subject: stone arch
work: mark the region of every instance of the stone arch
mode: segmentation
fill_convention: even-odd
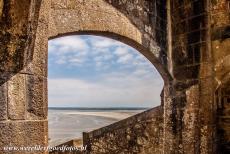
[[[3,82],[0,86],[1,104],[3,104],[1,109],[0,118],[5,122],[1,122],[1,139],[0,146],[3,147],[12,143],[16,146],[26,145],[31,146],[37,145],[46,146],[48,142],[47,111],[47,53],[48,39],[71,34],[90,34],[106,36],[115,39],[119,40],[136,48],[151,61],[162,76],[166,84],[172,79],[167,70],[166,33],[166,18],[164,13],[166,9],[164,2],[144,0],[143,1],[109,0],[50,0],[34,1],[28,2],[24,0],[24,2],[9,1],[9,2],[4,1],[4,6],[14,6],[6,14],[7,20],[4,19],[6,25],[2,29],[6,32],[8,40],[4,43],[4,51],[7,49],[5,60],[0,62],[5,66],[0,68],[5,71],[0,74]],[[13,21],[9,28],[8,23],[8,18]],[[14,55],[9,58],[8,55]],[[6,48],[10,45],[10,49]]]
[[[64,2],[58,1],[52,1],[49,22],[49,39],[50,39],[67,35],[80,34],[94,35],[103,36],[117,40],[131,46],[136,49],[148,59],[156,68],[161,75],[165,82],[167,82],[172,79],[168,71],[166,66],[162,62],[162,58],[164,58],[161,54],[162,46],[158,44],[155,37],[151,35],[157,31],[152,29],[143,23],[140,22],[140,25],[135,24],[128,15],[126,15],[120,10],[108,2],[103,0],[99,0],[95,1],[91,0],[87,1],[74,1],[68,0]]]
[[[78,0],[68,0],[64,1],[58,0],[53,0],[51,5],[48,27],[49,27],[48,32],[49,38],[47,39],[52,39],[64,36],[71,35],[95,35],[102,36],[117,40],[130,46],[136,49],[142,54],[154,65],[156,69],[160,74],[164,81],[164,85],[168,85],[172,78],[168,71],[167,58],[167,54],[165,54],[167,49],[166,44],[166,35],[161,34],[163,33],[166,34],[166,28],[165,30],[155,28],[160,25],[164,21],[159,21],[155,20],[155,23],[150,23],[149,18],[155,15],[144,15],[149,12],[154,13],[155,10],[148,10],[145,12],[145,8],[144,4],[134,4],[133,7],[140,7],[136,14],[143,15],[135,18],[135,13],[129,10],[132,5],[118,4],[122,2],[122,1],[112,1],[110,4],[109,0],[88,0],[84,1]],[[137,3],[134,1],[129,1],[130,3]],[[150,1],[140,1],[145,2],[151,3]],[[157,3],[155,0],[153,3]],[[123,1],[124,2],[129,2],[127,1]],[[147,4],[148,6],[152,5]],[[166,26],[166,20],[165,23]]]

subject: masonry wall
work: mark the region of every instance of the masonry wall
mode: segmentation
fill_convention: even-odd
[[[32,146],[37,145],[46,146],[48,141],[47,118],[46,120],[47,111],[45,106],[39,107],[38,108],[39,100],[44,106],[43,101],[46,97],[42,95],[45,90],[46,84],[45,79],[41,76],[34,75],[35,72],[29,71],[26,67],[33,59],[34,45],[36,41],[35,36],[38,31],[38,24],[40,8],[42,4],[40,0],[35,1],[29,0],[0,0],[0,74],[0,153],[19,153],[15,150],[11,151],[3,150],[4,147],[10,147],[14,146],[19,148],[21,146]],[[32,153],[27,150],[22,153]],[[32,85],[31,82],[37,83]],[[43,153],[42,151],[37,153]]]
[[[194,0],[190,0],[182,1],[176,0],[174,1],[170,1],[170,14],[169,19],[171,22],[171,32],[172,42],[170,42],[172,47],[171,51],[172,55],[172,72],[174,80],[168,92],[171,96],[168,102],[165,102],[165,112],[167,113],[165,120],[167,126],[165,140],[165,150],[178,153],[214,153],[213,144],[213,136],[214,129],[213,125],[214,119],[213,114],[213,96],[214,98],[213,89],[213,85],[214,79],[212,53],[210,47],[210,29],[209,8],[210,6],[209,1],[201,0],[200,1]],[[167,136],[170,137],[168,141]],[[169,147],[166,145],[172,145]]]
[[[116,39],[133,47],[149,59],[162,76],[165,82],[162,98],[162,106],[130,118],[115,124],[84,135],[84,143],[90,146],[89,152],[96,153],[106,151],[138,153],[149,153],[153,151],[157,153],[211,153],[229,153],[229,103],[230,55],[229,48],[230,2],[226,0],[157,0],[153,1],[145,0],[130,1],[126,0],[18,0],[0,0],[0,121],[0,150],[7,145],[20,146],[26,145],[31,146],[37,145],[46,146],[48,142],[47,117],[47,49],[48,39],[71,34],[87,34],[100,35]],[[121,138],[123,142],[116,142]],[[0,153],[8,153],[2,151]]]
[[[216,148],[221,144],[216,139],[220,125],[216,125],[217,114],[216,113],[217,109],[215,99],[215,90],[221,83],[219,79],[221,75],[225,76],[226,81],[229,80],[229,69],[227,69],[228,64],[226,63],[229,53],[228,46],[229,32],[228,28],[229,24],[229,1],[223,0],[210,0],[197,1],[195,0],[189,0],[185,1],[171,1],[170,6],[171,33],[172,39],[172,57],[173,69],[172,69],[174,81],[172,85],[173,93],[171,102],[165,103],[165,113],[171,110],[165,120],[167,120],[173,131],[167,132],[171,129],[166,129],[166,134],[172,135],[171,136],[174,146],[170,149],[179,153],[225,153],[226,151],[222,148]],[[221,124],[226,135],[224,145],[229,144],[228,138],[226,133],[228,126],[226,126],[227,120],[225,123]],[[221,65],[221,69],[217,68],[217,58]],[[226,117],[226,111],[223,107],[224,112]]]
[[[131,117],[110,125],[94,131],[83,134],[83,138],[84,146],[87,145],[87,149],[88,153],[96,154],[101,153],[109,153],[130,154],[128,153],[138,154],[142,153],[149,154],[154,154],[152,153],[160,154],[162,153],[163,143],[163,115],[162,109],[159,105],[159,107],[154,108],[144,112]]]
[[[226,153],[230,153],[230,134],[229,136],[230,128],[230,114],[229,110],[230,110],[229,90],[230,84],[229,85],[230,73],[230,35],[230,1],[224,0],[218,1],[212,1],[210,10],[211,12],[211,28],[212,26],[211,35],[211,47],[213,52],[213,56],[215,76],[215,100],[216,116],[217,114],[216,121],[216,136],[215,141],[217,144],[216,148],[218,152]]]
[[[228,28],[229,24],[229,1],[191,1],[172,1],[168,2],[169,11],[168,20],[168,39],[168,45],[167,56],[172,59],[168,65],[174,80],[165,85],[164,90],[164,100],[162,103],[164,106],[164,128],[163,147],[162,151],[166,153],[221,153],[225,152],[229,145],[228,132],[229,128],[228,113],[228,94],[224,93],[219,96],[223,102],[219,110],[215,100],[215,88],[222,85],[219,79],[225,76],[225,80],[229,80],[229,66],[229,57],[228,44],[229,32]],[[219,113],[216,115],[217,109]],[[91,142],[94,143],[93,139]]]
[[[104,0],[110,4],[126,16],[142,33],[142,42],[143,46],[151,46],[149,47],[148,47],[150,51],[154,53],[155,57],[165,66],[167,66],[167,45],[166,47],[167,41],[167,29],[166,31],[167,21],[166,0],[151,0],[153,1],[143,0],[130,1],[126,0],[125,1],[119,0]],[[161,50],[150,50],[155,46],[159,46]]]

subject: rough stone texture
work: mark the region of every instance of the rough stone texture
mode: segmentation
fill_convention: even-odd
[[[26,96],[27,100],[27,118],[31,120],[32,119],[46,119],[47,117],[48,108],[47,107],[47,80],[46,78],[32,75],[27,75],[26,78],[26,83],[27,87],[26,88],[27,92]]]
[[[199,88],[196,84],[196,86],[193,86],[186,91],[186,100],[184,100],[185,105],[184,106],[182,109],[183,111],[183,116],[182,121],[184,124],[184,129],[182,129],[182,136],[183,140],[181,145],[178,146],[183,147],[184,151],[190,151],[190,153],[196,153],[196,150],[199,149],[199,143],[197,142],[199,137],[199,135],[197,131],[196,131],[199,126],[198,124],[199,118],[198,119],[199,107],[199,100],[196,98],[199,94]],[[186,102],[187,99],[187,104]],[[183,152],[182,150],[181,152]]]
[[[230,87],[230,83],[228,82],[229,83],[224,83],[224,85],[218,89],[216,93],[217,107],[217,113],[218,117],[217,124],[217,132],[218,138],[217,136],[218,147],[217,147],[219,151],[223,151],[223,153],[228,153],[230,150],[230,114],[229,116],[230,108]]]
[[[33,50],[30,51],[30,55],[32,55],[33,59],[33,60],[28,63],[23,69],[21,72],[22,73],[41,76],[47,77],[47,61],[48,59],[46,58],[48,53],[48,35],[47,37],[48,31],[48,25],[50,2],[51,1],[47,0],[41,2],[41,8],[39,13],[38,22],[39,20],[36,31],[36,36]]]
[[[7,118],[7,90],[8,92],[7,87],[7,83],[0,85],[0,121],[8,119]]]
[[[30,147],[39,146],[37,145],[43,146],[47,146],[48,138],[47,121],[21,121],[17,122],[11,121],[6,121],[4,122],[0,122],[0,153],[3,154],[36,154],[34,153],[39,154],[44,153],[44,151],[19,151],[4,151],[4,147],[10,146],[19,148],[23,146]]]
[[[214,142],[213,141],[214,134],[209,132],[214,132],[213,124],[214,118],[212,114],[214,112],[213,108],[213,86],[214,76],[212,54],[210,47],[210,29],[209,10],[210,6],[209,1],[200,0],[202,1],[191,0],[183,1],[175,0],[170,3],[171,14],[169,16],[171,20],[172,52],[171,50],[172,58],[172,63],[173,65],[172,70],[174,78],[174,82],[172,85],[172,90],[170,95],[173,100],[165,103],[165,112],[169,112],[166,116],[167,125],[174,131],[166,130],[170,136],[171,143],[167,142],[164,144],[167,149],[167,144],[171,144],[171,148],[165,150],[174,153],[215,153],[215,149],[213,149]],[[180,101],[173,101],[178,99]]]
[[[0,80],[9,72],[16,73],[21,70],[25,64],[31,60],[30,50],[33,50],[34,34],[36,29],[38,13],[40,6],[40,0],[36,1],[29,0],[20,0],[22,1],[13,0],[3,1],[1,0],[0,7],[1,12],[0,29],[1,29],[0,34],[0,46],[1,44],[0,53]]]
[[[26,92],[25,97],[27,98],[26,101],[26,118],[30,120],[47,119],[47,105],[47,63],[48,57],[47,59],[48,51],[48,21],[49,17],[50,1],[48,0],[41,2],[40,10],[38,20],[39,21],[37,25],[36,34],[33,51],[31,51],[33,56],[33,60],[26,65],[20,72],[24,74],[28,74],[26,76]]]
[[[0,146],[12,143],[19,145],[28,144],[47,144],[47,125],[42,122],[47,119],[47,44],[49,39],[72,34],[88,34],[104,36],[118,40],[135,48],[153,64],[162,76],[165,82],[164,88],[161,95],[162,99],[161,106],[104,128],[84,134],[84,143],[89,145],[88,153],[155,153],[178,154],[182,153],[223,154],[230,152],[229,100],[230,66],[230,4],[229,0],[124,0],[19,0],[0,0],[0,106]],[[29,132],[34,130],[34,136],[28,136]]]
[[[3,7],[4,3],[3,0],[0,0],[0,22],[2,18]]]
[[[25,75],[23,74],[18,74],[14,76],[8,81],[8,115],[10,119],[25,119],[25,108],[26,104],[25,87]]]
[[[113,124],[91,132],[83,134],[83,139],[84,145],[87,145],[88,151],[93,154],[103,153],[126,154],[136,153],[140,154],[142,153],[151,154],[155,153],[159,154],[163,153],[161,145],[163,141],[163,126],[162,109],[161,107],[157,107],[121,121]]]
[[[215,148],[216,148],[218,152],[226,153],[230,153],[230,134],[229,136],[230,128],[229,95],[229,91],[230,83],[229,85],[230,77],[230,54],[229,50],[230,46],[230,19],[229,15],[230,11],[230,1],[225,0],[213,1],[212,0],[210,10],[212,32],[211,30],[211,47],[213,54],[214,67],[215,75],[215,103],[213,107],[216,111],[213,113],[217,115],[215,123],[216,131],[216,136],[215,141],[218,143]]]

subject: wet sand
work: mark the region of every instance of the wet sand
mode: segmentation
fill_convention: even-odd
[[[141,112],[144,110],[119,110],[113,111],[115,110],[101,111],[93,111],[95,110],[90,111],[66,110],[58,110],[54,109],[56,110],[49,110],[49,141],[49,145],[53,146],[67,141],[73,139],[82,138],[82,132],[92,131],[92,130],[100,128],[113,123],[131,116]]]

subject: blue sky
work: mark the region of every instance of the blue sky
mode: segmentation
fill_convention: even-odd
[[[49,100],[49,106],[56,107],[60,106],[61,107],[152,107],[160,104],[160,95],[163,85],[163,81],[161,77],[154,67],[144,56],[134,49],[122,43],[105,37],[82,35],[76,35],[74,36],[68,36],[55,39],[49,41],[48,77],[48,84],[49,92],[48,96]]]

